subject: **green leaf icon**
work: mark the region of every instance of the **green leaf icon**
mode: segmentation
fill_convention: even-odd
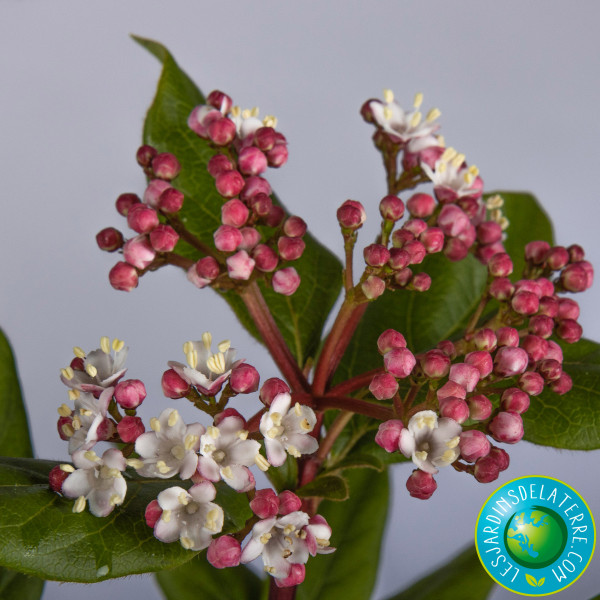
[[[535,578],[531,575],[526,573],[525,576],[527,581],[531,586],[538,587],[538,583]]]

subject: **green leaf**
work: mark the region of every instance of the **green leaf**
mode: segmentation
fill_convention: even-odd
[[[357,452],[353,452],[338,462],[335,463],[334,467],[328,470],[328,473],[340,472],[346,469],[363,468],[369,468],[378,471],[382,471],[385,465],[378,457],[371,454]]]
[[[215,152],[206,140],[201,139],[187,127],[187,119],[194,106],[204,103],[204,97],[188,76],[182,71],[166,48],[157,42],[141,38],[133,38],[158,58],[164,64],[154,100],[147,114],[143,134],[144,143],[152,145],[160,151],[174,152],[183,167],[174,185],[186,195],[180,216],[187,228],[208,246],[214,248],[213,233],[221,224],[220,217],[223,200],[216,190],[212,176],[207,172],[207,163]],[[341,289],[341,264],[333,254],[308,234],[304,238],[306,246],[303,256],[292,264],[303,279],[300,287],[292,297],[283,296],[261,284],[261,290],[278,326],[291,350],[301,366],[316,351],[325,321]],[[261,342],[260,336],[242,301],[233,291],[221,293],[235,312],[244,327]],[[180,242],[176,251],[194,260],[202,256],[197,250]]]
[[[156,539],[144,519],[145,508],[163,489],[184,483],[178,480],[161,480],[129,478],[127,495],[124,503],[105,518],[94,517],[87,510],[78,514],[72,512],[73,500],[64,498],[48,489],[48,473],[56,462],[19,458],[4,458],[0,463],[0,528],[3,532],[0,547],[0,565],[46,578],[64,581],[91,582],[138,573],[150,572],[178,566],[192,559],[197,553],[183,549],[179,543],[164,544]],[[251,516],[247,498],[218,483],[217,503],[223,507],[226,515],[223,533],[239,530]]]
[[[574,344],[560,343],[563,350],[563,370],[573,378],[573,389],[566,394],[561,396],[545,388],[541,395],[531,398],[530,409],[523,415],[525,439],[536,444],[574,450],[590,450],[600,448],[600,413],[598,409],[600,402],[600,345],[589,340],[583,339]]]
[[[296,494],[301,497],[316,497],[336,501],[340,501],[347,500],[349,493],[348,485],[345,479],[337,475],[328,475],[320,476],[300,488],[296,490]]]
[[[298,475],[298,467],[296,458],[288,455],[284,464],[279,467],[273,467],[269,468],[266,474],[278,493],[284,490],[292,490],[296,488]]]
[[[529,584],[530,585],[534,587],[538,587],[538,583],[536,579],[531,575],[527,573],[525,575],[526,580]]]
[[[485,199],[498,194],[504,199],[503,214],[509,219],[509,226],[506,232],[507,237],[503,244],[507,252],[511,256],[513,263],[513,280],[520,279],[525,265],[524,252],[525,245],[531,241],[542,240],[554,245],[554,237],[552,225],[547,214],[533,195],[526,192],[493,191],[484,195]]]
[[[29,433],[29,429],[14,358],[10,345],[2,330],[0,330],[0,421],[3,425],[0,429],[0,455],[28,457],[33,457],[33,452]]]
[[[156,572],[156,578],[166,600],[254,600],[260,597],[262,582],[260,578],[247,568],[243,566],[223,569],[216,569],[209,564],[204,551],[183,565],[172,570]]]
[[[36,600],[41,597],[45,583],[45,581],[38,578],[30,576],[7,569],[0,568],[0,597],[4,600]]]
[[[474,546],[471,546],[445,565],[437,569],[397,595],[388,599],[391,600],[484,600],[488,597],[493,586],[494,582],[481,565]]]
[[[375,584],[382,538],[387,516],[389,489],[387,472],[379,473],[369,469],[356,469],[348,472],[347,478],[350,488],[350,497],[346,502],[340,503],[326,501],[321,504],[318,512],[326,518],[333,531],[331,542],[337,549],[333,554],[321,555],[309,559],[306,568],[306,579],[298,589],[297,600],[364,600],[369,598]]]
[[[487,279],[487,270],[471,254],[463,261],[453,263],[441,254],[427,256],[421,269],[432,277],[432,287],[424,293],[405,290],[389,291],[369,305],[345,353],[335,376],[335,381],[339,382],[358,374],[383,365],[382,357],[377,350],[376,340],[385,329],[393,328],[401,332],[405,337],[409,348],[416,353],[425,351],[435,346],[439,341],[452,338],[464,329],[470,316],[478,304]]]

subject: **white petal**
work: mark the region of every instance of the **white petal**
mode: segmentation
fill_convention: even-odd
[[[80,496],[87,496],[91,491],[93,484],[93,474],[91,469],[78,469],[68,476],[63,483],[62,488],[62,493],[69,498],[76,498]]]
[[[203,503],[211,503],[216,496],[216,488],[209,482],[202,482],[193,486],[189,489],[189,493],[196,502]],[[219,509],[218,505],[213,505]]]
[[[214,482],[220,481],[221,478],[219,465],[209,456],[200,456],[198,460],[198,470],[201,475],[207,479]]]
[[[179,468],[179,475],[182,480],[188,479],[192,477],[197,468],[198,464],[198,455],[191,451],[187,451],[184,456]]]
[[[180,508],[181,504],[179,499],[182,493],[187,497],[189,497],[188,491],[179,486],[174,486],[164,490],[158,494],[157,500],[160,507],[164,510],[176,510]]]
[[[269,410],[269,414],[278,413],[283,416],[288,413],[291,403],[291,397],[289,393],[285,392],[277,395],[273,400],[270,406]]]
[[[288,440],[286,446],[293,446],[302,454],[311,454],[317,451],[319,445],[317,440],[313,437],[311,435],[299,433],[294,433],[287,436]]]
[[[271,439],[267,437],[265,440],[265,446],[268,460],[272,466],[277,467],[283,465],[287,459],[287,455],[284,447],[282,443],[277,439]]]

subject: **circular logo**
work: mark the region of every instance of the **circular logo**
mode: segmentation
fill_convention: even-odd
[[[483,566],[491,577],[502,586],[511,591],[522,595],[543,596],[555,593],[569,586],[580,577],[587,567],[593,555],[595,544],[595,526],[592,514],[583,498],[571,487],[559,480],[542,476],[527,476],[510,481],[495,491],[486,501],[478,517],[475,534],[476,549]]]

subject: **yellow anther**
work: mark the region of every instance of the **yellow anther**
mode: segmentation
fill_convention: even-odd
[[[224,353],[228,351],[231,346],[231,341],[229,340],[224,340],[219,343],[217,347],[219,351],[219,352]]]
[[[97,370],[95,366],[90,363],[89,363],[85,365],[85,370],[88,375],[93,378],[97,376]]]
[[[61,463],[60,468],[63,472],[66,472],[71,473],[75,471],[75,469],[72,465],[68,464],[62,464]]]
[[[218,509],[214,508],[210,510],[207,515],[207,519],[211,520],[212,521],[216,520],[219,516],[220,515],[220,511]]]
[[[123,500],[123,498],[117,494],[112,494],[109,500],[109,501],[112,506],[116,506],[122,504]]]
[[[184,536],[180,538],[181,545],[185,548],[183,549],[191,549],[194,545],[194,543],[192,539]]]
[[[164,522],[168,523],[170,521],[171,517],[171,510],[164,510],[162,513],[161,518]]]
[[[228,479],[232,479],[233,477],[233,472],[230,466],[227,466],[221,469],[223,477]]]
[[[293,541],[291,537],[287,536],[285,536],[284,539],[287,544],[292,545],[293,543]]]
[[[301,406],[297,401],[294,406],[294,411],[297,416],[301,416],[302,414],[302,408]]]
[[[422,116],[421,112],[417,111],[411,116],[410,121],[410,126],[414,128],[418,126],[421,121],[422,117]]]
[[[67,405],[63,403],[58,408],[58,414],[62,417],[67,417],[71,415],[72,411]]]
[[[197,350],[193,349],[186,353],[186,360],[188,364],[192,369],[196,369],[198,360]]]
[[[99,461],[100,460],[96,453],[92,450],[89,450],[84,452],[84,458],[85,458],[90,461],[95,462]]]
[[[312,427],[307,419],[303,419],[300,423],[300,426],[303,430],[308,432],[312,430]]]
[[[79,417],[79,415],[75,415],[75,417],[73,417],[72,423],[71,423],[74,430],[79,430],[81,427],[82,426],[81,421]]]
[[[203,452],[207,454],[210,453],[214,452],[216,450],[216,446],[215,446],[212,444],[205,444],[203,448]]]
[[[465,172],[463,176],[463,180],[469,185],[473,182],[474,178],[472,174],[467,171],[468,172]]]
[[[84,496],[79,496],[76,500],[73,507],[73,511],[74,513],[78,513],[82,512],[85,508],[86,504],[86,500]]]
[[[219,352],[219,353],[211,355],[206,364],[209,370],[213,373],[217,374],[221,374],[225,372],[226,368],[225,358],[223,353]]]
[[[258,117],[259,113],[259,108],[256,106],[252,108],[250,112],[250,116],[254,117]]]
[[[267,532],[267,533],[262,534],[259,539],[262,544],[267,544],[270,539],[271,539],[272,535],[272,534]]]
[[[321,547],[327,547],[330,545],[330,541],[326,539],[320,538],[316,538],[317,544]]]
[[[426,461],[428,456],[427,452],[423,451],[418,451],[420,452],[415,452],[415,456],[418,460],[422,461]]]
[[[110,354],[110,348],[111,348],[110,344],[110,340],[107,336],[103,336],[100,340],[100,346],[102,350],[105,354]]]
[[[247,430],[241,430],[237,432],[237,434],[238,438],[242,440],[247,440],[249,433]]]
[[[220,431],[217,427],[213,426],[209,426],[207,429],[207,433],[211,438],[216,439],[220,436]]]
[[[452,147],[447,147],[449,148],[446,148],[442,155],[441,154],[440,160],[444,162],[447,162],[451,160],[457,155],[457,151]]]
[[[267,432],[267,437],[271,439],[274,439],[283,433],[283,428],[281,427],[271,427]]]
[[[122,477],[121,472],[116,468],[111,468],[109,469],[108,470],[108,478],[115,478]]]
[[[433,108],[427,113],[426,118],[426,122],[430,123],[431,122],[437,119],[441,116],[441,111],[437,108]]]
[[[422,105],[423,99],[423,93],[419,92],[415,94],[415,95],[413,103],[414,108],[417,109]]]
[[[289,524],[285,526],[283,530],[284,535],[288,535],[294,531],[295,531],[296,527],[294,526],[295,525]]]
[[[383,96],[384,100],[386,103],[390,103],[394,101],[394,93],[389,89],[384,89],[383,92]]]
[[[126,343],[122,340],[115,338],[112,343],[112,347],[115,352],[120,352],[123,348],[125,344]]]
[[[80,414],[84,416],[91,416],[94,414],[92,410],[88,409],[79,409]]]
[[[73,348],[73,352],[75,356],[76,357],[82,359],[86,358],[86,354],[81,347],[76,346],[74,347]]]
[[[500,226],[502,231],[504,231],[509,227],[510,223],[508,219],[504,216],[503,216],[497,221]]]
[[[299,536],[299,538],[303,540],[306,539],[307,535],[307,532],[305,530],[301,530]]]
[[[459,445],[460,437],[458,436],[453,437],[453,438],[446,442],[446,446],[451,449]]]
[[[73,436],[75,432],[74,428],[70,424],[66,423],[62,425],[61,429],[65,437],[69,438]]]
[[[183,344],[183,351],[186,355],[191,351],[192,351],[194,347],[192,342],[190,341],[188,341]]]
[[[264,571],[269,574],[271,574],[275,573],[275,567],[265,565],[264,567]]]
[[[184,443],[184,447],[186,450],[190,450],[194,449],[199,440],[199,438],[197,435],[189,434],[185,437]]]
[[[498,209],[495,209],[490,212],[490,216],[492,220],[498,222],[503,216],[501,209],[496,208]]]
[[[387,106],[384,106],[383,111],[383,113],[384,119],[389,121],[392,118],[393,114],[392,110]]]
[[[137,470],[138,470],[144,467],[144,463],[142,460],[135,458],[131,458],[133,459],[127,459],[126,462],[127,465]]]
[[[476,177],[479,175],[479,169],[475,165],[471,165],[468,169],[468,172],[472,174],[475,178]]]
[[[445,140],[444,136],[440,135],[437,135],[436,137],[439,147],[444,148],[445,148]]]
[[[201,339],[204,345],[207,350],[210,350],[212,342],[212,334],[209,332],[204,332],[201,337]]]
[[[189,495],[185,492],[181,492],[178,497],[178,500],[181,505],[186,506],[190,501]]]
[[[231,116],[235,118],[239,117],[241,113],[241,110],[239,106],[233,106],[230,111]]]
[[[275,116],[271,115],[267,115],[263,120],[263,124],[265,127],[269,127],[276,128],[278,120]]]
[[[288,549],[284,549],[282,553],[282,557],[285,559],[292,555],[292,551]]]
[[[171,428],[172,427],[177,423],[179,419],[179,414],[178,412],[175,408],[170,414],[168,418],[168,424]]]
[[[255,457],[255,463],[260,470],[264,472],[268,470],[271,465],[270,464],[263,456],[258,453],[257,453]]]
[[[444,462],[449,464],[455,460],[457,456],[457,452],[453,449],[448,449],[450,450],[445,451],[443,455],[442,454],[442,459]]]
[[[176,445],[171,448],[171,454],[178,460],[183,460],[185,456],[185,450],[183,446],[179,445]]]
[[[291,445],[290,444],[287,448],[287,452],[292,456],[296,458],[302,457],[301,456],[301,454],[295,446]]]
[[[160,460],[161,461],[157,461],[156,466],[158,470],[161,474],[165,474],[169,472],[171,470],[166,464],[164,461]]]
[[[251,115],[251,113],[250,109],[244,109],[241,114],[243,119],[249,119]]]
[[[445,162],[441,162],[437,165],[436,166],[436,171],[439,173],[444,173],[447,169],[447,163]]]
[[[199,505],[195,502],[190,502],[185,508],[187,514],[195,514],[198,510],[199,509]]]
[[[161,425],[159,419],[155,417],[154,417],[150,419],[150,426],[153,431],[157,432],[157,433],[161,431]]]
[[[453,166],[458,169],[464,163],[465,159],[466,158],[464,154],[460,153],[455,156],[451,161]]]
[[[503,206],[504,202],[503,198],[499,195],[495,195],[487,199],[486,204],[486,208],[490,210],[497,208],[499,208]]]
[[[61,374],[65,379],[70,380],[74,377],[74,372],[73,370],[70,366],[65,368],[60,369]]]
[[[281,414],[277,412],[273,412],[270,416],[272,421],[275,426],[277,426],[281,425],[282,420],[282,416]]]
[[[70,389],[68,392],[68,396],[71,401],[74,401],[79,398],[80,394],[79,390],[74,389]]]

